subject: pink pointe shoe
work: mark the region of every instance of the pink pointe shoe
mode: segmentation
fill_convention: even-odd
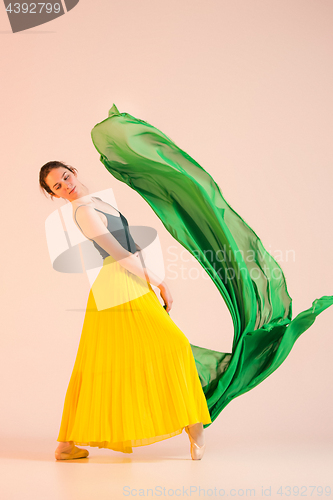
[[[188,427],[187,425],[185,428],[185,430],[189,437],[191,444],[191,456],[192,460],[198,460],[202,459],[203,456],[205,451],[206,445],[206,444],[199,446],[193,439],[189,432]]]
[[[87,458],[89,454],[89,450],[81,449],[73,445],[72,450],[69,452],[55,452],[55,458],[58,460],[69,460],[83,458]]]

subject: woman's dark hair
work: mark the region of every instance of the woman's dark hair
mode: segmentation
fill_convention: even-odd
[[[73,173],[77,172],[77,169],[64,163],[60,161],[50,161],[42,166],[40,170],[39,177],[39,181],[40,187],[43,193],[47,193],[51,196],[52,202],[53,200],[53,196],[54,194],[48,185],[45,180],[48,175],[52,169],[62,167],[67,169]]]

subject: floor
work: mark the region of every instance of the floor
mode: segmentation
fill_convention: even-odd
[[[333,457],[331,441],[321,442],[299,440],[292,438],[275,440],[268,437],[234,439],[221,443],[212,432],[206,432],[207,449],[202,461],[192,461],[190,455],[190,447],[187,434],[182,434],[153,445],[133,449],[133,455],[87,447],[91,455],[86,459],[60,462],[54,459],[55,440],[33,440],[1,439],[0,463],[1,471],[0,498],[6,500],[54,500],[86,500],[91,499],[106,500],[138,497],[143,498],[183,498],[220,498],[228,496],[236,498],[265,497],[280,499],[290,497],[325,498],[332,496],[333,480]]]

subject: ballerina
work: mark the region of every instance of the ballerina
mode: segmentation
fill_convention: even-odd
[[[192,460],[201,460],[205,450],[204,426],[212,422],[200,381],[189,341],[169,316],[173,301],[170,290],[165,281],[140,263],[141,249],[134,241],[129,231],[127,219],[109,204],[91,195],[87,187],[80,182],[75,168],[58,161],[46,163],[40,170],[40,187],[52,197],[67,200],[73,206],[73,219],[84,236],[92,241],[103,257],[103,266],[93,286],[100,286],[101,292],[107,294],[113,290],[123,294],[122,302],[105,310],[98,310],[92,286],[90,290],[78,352],[66,395],[55,458],[59,460],[86,458],[89,454],[87,449],[79,449],[76,445],[85,445],[131,453],[132,447],[146,445],[180,434],[184,428],[189,437]],[[150,284],[157,286],[165,305],[164,309]],[[129,289],[136,298],[126,294]]]

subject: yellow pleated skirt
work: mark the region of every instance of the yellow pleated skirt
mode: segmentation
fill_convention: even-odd
[[[127,270],[110,256],[105,259],[102,267],[90,290],[77,355],[65,397],[58,441],[71,441],[78,445],[105,448],[126,453],[133,453],[132,447],[148,445],[180,434],[185,426],[200,422],[204,424],[211,423],[210,415],[188,339],[172,320],[161,304],[150,284]]]

